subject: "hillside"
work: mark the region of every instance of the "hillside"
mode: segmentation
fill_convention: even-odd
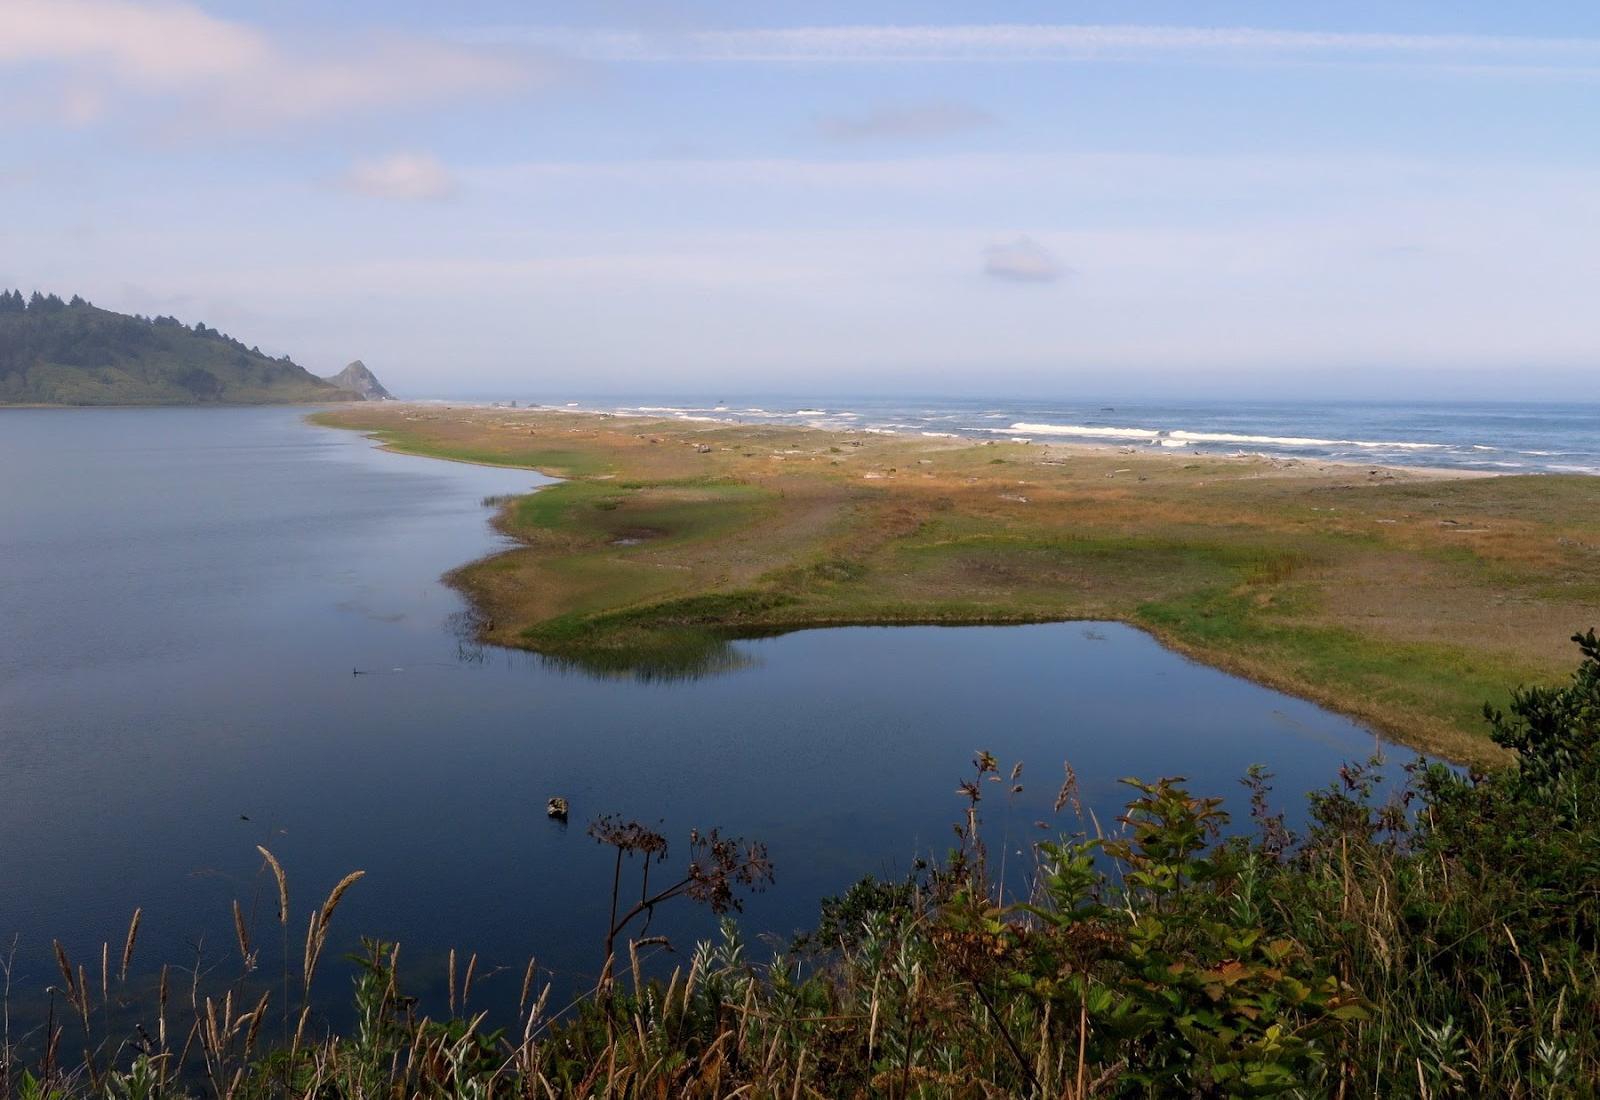
[[[99,309],[76,295],[69,301],[36,292],[28,300],[19,292],[0,292],[0,404],[93,405],[159,405],[313,403],[361,400],[363,396],[317,377],[286,357],[274,359],[198,321],[192,328],[172,317],[145,318]]]

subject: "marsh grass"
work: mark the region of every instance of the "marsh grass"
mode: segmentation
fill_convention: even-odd
[[[626,675],[625,653],[638,653],[642,676],[669,675],[677,654],[716,652],[714,642],[750,629],[909,622],[980,623],[1108,618],[1140,625],[1192,657],[1342,710],[1415,747],[1481,766],[1505,761],[1478,726],[1476,707],[1509,684],[1557,676],[1566,660],[1557,639],[1592,613],[1600,558],[1600,478],[1554,477],[1454,480],[1399,470],[1375,479],[1366,468],[1088,451],[767,427],[706,425],[561,414],[383,405],[318,414],[321,422],[374,432],[391,446],[421,454],[534,468],[570,479],[506,505],[496,522],[523,545],[451,574],[489,624],[484,640],[528,648],[569,663]],[[680,599],[751,594],[788,598],[753,621],[733,600],[740,621],[682,627],[669,612]],[[618,545],[639,529],[651,534],[636,544]],[[664,636],[648,640],[653,615]]]

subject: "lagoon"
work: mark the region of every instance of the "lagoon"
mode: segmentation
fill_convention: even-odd
[[[264,922],[271,908],[255,845],[269,846],[289,869],[293,931],[346,870],[368,871],[341,907],[329,956],[351,948],[357,931],[404,942],[412,980],[438,994],[447,949],[479,952],[487,999],[513,997],[530,953],[564,990],[578,988],[597,970],[611,863],[582,827],[601,812],[663,822],[680,858],[687,829],[716,825],[770,845],[778,883],[746,906],[745,931],[779,941],[814,922],[817,902],[865,874],[898,875],[948,847],[963,804],[954,792],[979,748],[1024,765],[1021,794],[986,801],[990,842],[1016,861],[1044,818],[1069,831],[1080,823],[1050,815],[1066,761],[1077,771],[1084,804],[1113,829],[1124,776],[1182,775],[1245,816],[1239,777],[1254,762],[1274,772],[1278,802],[1296,818],[1306,791],[1334,781],[1339,765],[1380,748],[1372,734],[1341,716],[1184,659],[1118,623],[828,629],[735,643],[723,667],[699,679],[599,678],[525,653],[477,647],[462,630],[465,607],[439,576],[500,546],[484,497],[528,491],[549,480],[537,474],[389,454],[358,435],[307,425],[298,409],[0,410],[0,927],[0,945],[18,936],[18,986],[51,981],[50,938],[84,959],[121,940],[132,908],[143,905],[142,963],[229,957],[233,898]],[[715,927],[710,915],[683,908],[655,922],[681,952]],[[543,814],[550,794],[570,799],[573,823],[563,828]],[[324,981],[323,996],[344,1000],[343,982]],[[1390,778],[1411,754],[1389,749]]]

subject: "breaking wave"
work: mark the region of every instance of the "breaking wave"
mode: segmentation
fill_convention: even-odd
[[[1238,433],[1148,429],[1142,428],[1017,422],[1005,429],[990,429],[1008,434],[1053,435],[1097,439],[1156,442],[1168,447],[1199,443],[1311,448],[1351,447],[1379,450],[1430,450],[1449,449],[1447,444],[1423,442],[1351,440],[1308,437],[1259,435]]]

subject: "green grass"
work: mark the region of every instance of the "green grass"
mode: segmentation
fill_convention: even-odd
[[[521,448],[496,449],[434,444],[403,432],[376,433],[386,446],[424,456],[479,464],[528,468],[559,477],[577,477],[594,476],[610,472],[611,466],[590,453],[555,449]]]
[[[646,679],[688,677],[731,668],[737,663],[728,641],[770,624],[772,614],[795,603],[792,597],[772,593],[736,592],[664,600],[625,610],[562,615],[524,630],[523,637],[531,646],[562,663],[606,674],[626,673]]]
[[[1244,661],[1259,679],[1265,667],[1276,671],[1264,676],[1281,686],[1387,726],[1384,715],[1400,711],[1431,717],[1441,732],[1436,736],[1412,726],[1407,741],[1427,747],[1461,750],[1453,739],[1437,740],[1445,729],[1471,728],[1481,722],[1482,703],[1506,704],[1508,683],[1533,682],[1538,672],[1511,660],[1496,660],[1460,645],[1387,642],[1347,630],[1313,625],[1292,618],[1294,595],[1283,605],[1258,606],[1250,592],[1216,587],[1140,604],[1132,620],[1184,649]],[[1311,593],[1299,593],[1298,599],[1316,599]]]
[[[534,493],[518,498],[511,513],[511,526],[514,531],[578,531],[590,518],[584,513],[618,505],[624,498],[624,492],[605,482],[568,481],[545,487]]]
[[[609,542],[617,537],[631,535],[651,545],[715,538],[759,520],[771,495],[751,486],[735,484],[636,487],[609,481],[566,481],[518,499],[510,514],[509,528],[513,533],[562,532]]]

